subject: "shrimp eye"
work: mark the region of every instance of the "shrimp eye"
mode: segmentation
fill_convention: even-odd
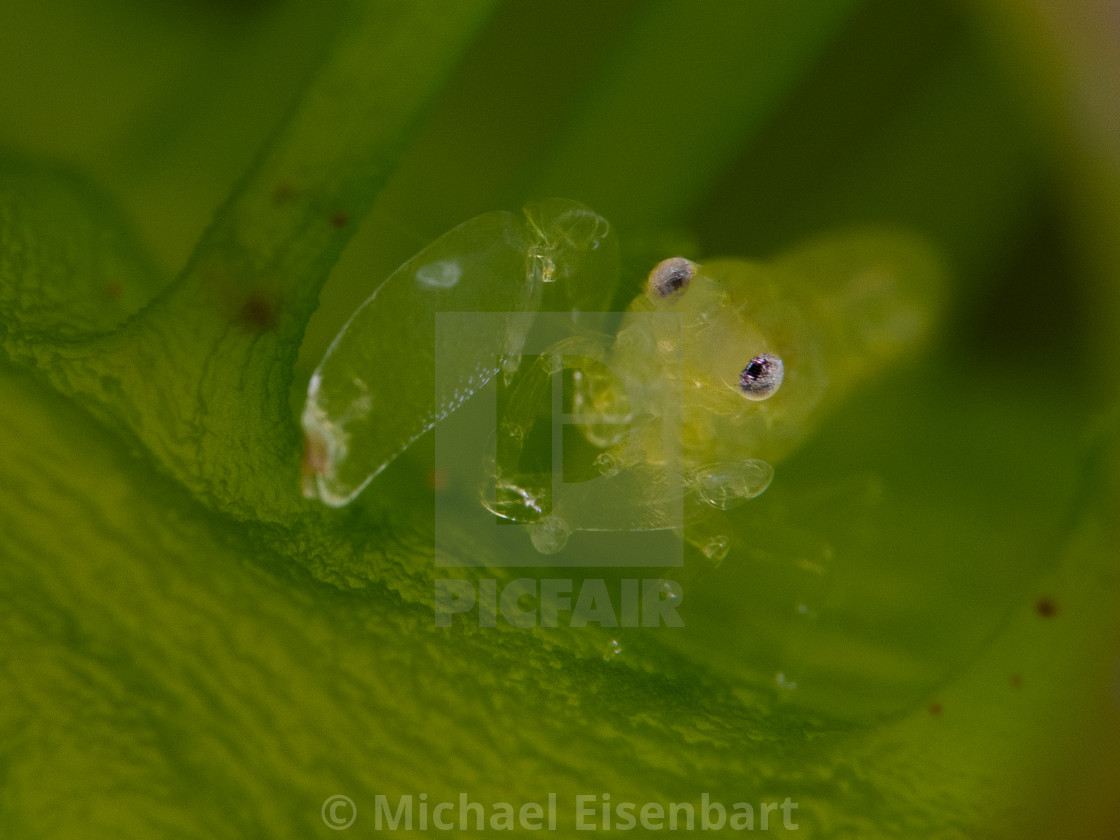
[[[687,288],[695,274],[697,268],[696,264],[682,257],[677,257],[660,261],[649,274],[648,283],[648,289],[651,296],[657,298],[667,298],[676,294]]]
[[[778,356],[770,354],[761,354],[752,358],[745,368],[741,372],[739,378],[739,384],[742,395],[746,398],[752,400],[763,400],[773,395],[781,385],[784,375],[784,364]]]

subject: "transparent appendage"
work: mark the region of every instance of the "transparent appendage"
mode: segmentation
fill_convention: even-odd
[[[502,370],[511,375],[517,368],[523,343],[541,303],[545,285],[563,280],[577,285],[585,250],[597,250],[609,239],[607,222],[576,202],[556,200],[543,203],[548,212],[527,208],[524,217],[500,211],[479,216],[445,234],[394,272],[352,316],[330,347],[311,379],[302,418],[305,437],[304,493],[334,507],[347,504],[402,451]],[[481,313],[468,329],[436,331],[436,312]],[[454,369],[441,371],[437,388],[434,366],[437,356]]]
[[[766,490],[773,478],[774,470],[767,462],[755,459],[749,459],[741,461],[707,465],[695,471],[692,477],[696,490],[704,502],[717,510],[729,510],[759,495]]]
[[[549,199],[528,204],[522,210],[534,244],[530,251],[530,272],[545,284],[541,308],[545,310],[571,313],[573,320],[587,327],[594,326],[587,317],[607,311],[617,281],[619,265],[618,244],[607,221],[582,205],[565,199]]]

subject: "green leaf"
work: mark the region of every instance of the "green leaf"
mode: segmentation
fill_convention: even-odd
[[[117,328],[155,295],[162,281],[137,243],[128,237],[118,212],[75,176],[21,162],[0,164],[0,303],[4,341],[10,353],[34,340],[84,341]]]
[[[618,48],[592,96],[561,138],[551,159],[534,177],[532,191],[540,195],[565,194],[585,202],[624,228],[670,223],[685,208],[692,208],[743,137],[755,133],[827,41],[861,4],[862,0],[831,0],[818,4],[813,14],[795,15],[781,1],[767,1],[726,5],[719,14],[698,14],[687,5],[669,2],[649,3]]]
[[[1105,810],[1116,765],[1116,691],[1118,439],[1115,413],[1094,418],[1113,393],[1083,360],[1115,332],[1086,336],[1115,289],[1077,269],[1082,239],[1057,237],[1062,207],[1037,185],[1062,183],[1075,152],[1032,148],[1005,81],[989,73],[990,47],[948,4],[901,12],[888,2],[826,4],[814,9],[737,3],[502,4],[458,3],[122,4],[110,20],[96,4],[73,0],[66,12],[18,1],[0,31],[5,72],[0,211],[0,834],[15,837],[327,837],[323,801],[343,793],[359,808],[352,832],[375,834],[375,796],[523,803],[558,793],[560,836],[574,833],[575,795],[610,793],[614,802],[752,802],[798,801],[796,837],[847,838],[1108,836],[1115,831]],[[327,306],[306,352],[313,360],[378,283],[440,232],[484,210],[511,209],[544,188],[593,203],[636,241],[621,287],[628,290],[677,241],[756,260],[844,221],[907,221],[946,248],[958,270],[945,324],[932,351],[852,396],[731,521],[732,550],[720,564],[693,552],[682,569],[684,629],[433,626],[434,580],[517,579],[453,520],[442,537],[482,567],[451,571],[435,567],[431,441],[423,437],[346,510],[325,510],[299,498],[299,441],[290,393],[300,340],[328,271]],[[245,154],[336,23],[339,32],[288,118],[233,189],[183,271],[169,284],[161,269],[193,234],[198,206],[249,164]],[[1083,210],[1093,254],[1111,253],[1115,191],[1104,178]],[[533,570],[580,581],[665,574],[665,570]],[[198,104],[228,78],[215,111]],[[683,113],[693,131],[659,131]],[[25,63],[39,86],[9,71]]]
[[[319,287],[392,166],[421,111],[445,77],[457,53],[491,4],[481,0],[445,9],[437,4],[392,2],[355,4],[328,62],[320,70],[302,102],[208,230],[181,277],[142,315],[106,338],[66,347],[47,341],[34,350],[40,366],[66,390],[78,393],[96,414],[126,429],[173,473],[216,506],[246,518],[288,516],[294,507],[280,477],[295,474],[296,432],[286,410],[291,371],[302,330],[316,304]],[[144,370],[142,378],[121,374],[130,370]],[[352,89],[363,92],[359,101],[350,96]]]

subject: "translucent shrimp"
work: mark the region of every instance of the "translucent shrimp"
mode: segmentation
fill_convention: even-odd
[[[852,231],[817,240],[767,264],[729,258],[699,263],[677,256],[653,266],[644,288],[606,334],[606,307],[617,282],[617,250],[606,221],[575,202],[554,200],[527,206],[523,217],[497,212],[474,218],[437,240],[384,281],[341,331],[312,377],[302,420],[306,438],[305,493],[336,507],[347,503],[417,437],[449,414],[501,371],[491,457],[477,456],[481,503],[500,518],[529,525],[533,544],[545,554],[562,549],[571,531],[649,531],[675,529],[730,509],[764,492],[774,477],[773,466],[807,438],[827,408],[923,337],[932,321],[940,288],[940,266],[920,239],[883,230]],[[552,335],[547,351],[521,357],[538,311],[567,312],[560,333],[541,322],[533,335]],[[540,431],[558,406],[563,414],[562,456]],[[436,329],[436,312],[478,313],[448,329]],[[725,537],[709,533],[701,538],[725,553]]]

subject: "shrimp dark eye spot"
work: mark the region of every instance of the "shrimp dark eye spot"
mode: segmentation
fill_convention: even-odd
[[[678,294],[688,287],[697,270],[697,265],[682,257],[676,257],[661,261],[650,273],[648,281],[648,288],[650,295],[656,298],[666,298]]]
[[[752,358],[748,364],[742,370],[739,377],[739,387],[743,396],[751,400],[763,400],[773,395],[779,388],[784,377],[784,365],[781,359],[775,355],[769,354],[761,354]]]

